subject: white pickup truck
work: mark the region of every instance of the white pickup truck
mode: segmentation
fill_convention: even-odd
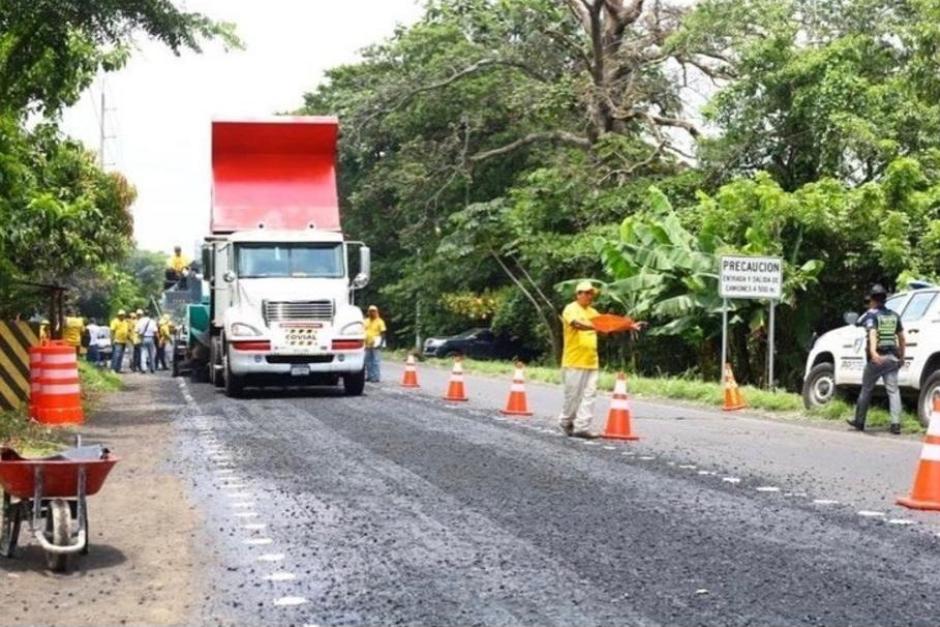
[[[919,282],[911,284],[912,290],[890,296],[885,305],[900,315],[906,336],[907,346],[904,364],[899,374],[899,384],[903,397],[917,403],[917,411],[920,421],[926,426],[929,422],[933,395],[940,393],[940,287]],[[855,394],[860,387],[865,360],[865,334],[863,328],[856,325],[858,314],[850,313],[845,315],[847,325],[825,333],[817,339],[807,359],[803,388],[804,405],[808,408],[819,407],[831,401],[840,391],[846,396]]]

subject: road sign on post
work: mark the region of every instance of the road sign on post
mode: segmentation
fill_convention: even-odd
[[[723,299],[722,344],[722,368],[727,361],[727,315],[729,299],[768,299],[770,304],[768,327],[768,383],[770,388],[774,387],[775,306],[782,296],[783,268],[783,259],[774,257],[722,256],[719,263],[720,295]]]

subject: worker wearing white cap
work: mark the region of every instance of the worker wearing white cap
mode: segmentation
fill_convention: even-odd
[[[597,332],[591,321],[600,314],[591,304],[599,291],[588,281],[582,281],[577,284],[575,301],[567,305],[562,312],[564,343],[562,362],[562,373],[564,388],[564,403],[559,420],[560,427],[566,435],[584,438],[593,438],[598,437],[589,430],[593,419],[599,367]]]

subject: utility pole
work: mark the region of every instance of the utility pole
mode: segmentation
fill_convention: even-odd
[[[116,136],[107,132],[107,114],[114,111],[114,108],[108,108],[106,98],[106,85],[103,77],[101,81],[100,108],[98,119],[99,125],[99,139],[98,154],[99,166],[103,171],[109,164],[106,158],[106,142],[111,139],[115,139]],[[109,165],[115,165],[112,161]]]

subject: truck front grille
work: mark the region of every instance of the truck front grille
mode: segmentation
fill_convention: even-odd
[[[265,301],[264,306],[264,314],[266,322],[294,321],[299,320],[305,321],[316,320],[331,321],[334,314],[334,305],[332,300],[318,300],[320,301],[292,302],[283,302]]]

